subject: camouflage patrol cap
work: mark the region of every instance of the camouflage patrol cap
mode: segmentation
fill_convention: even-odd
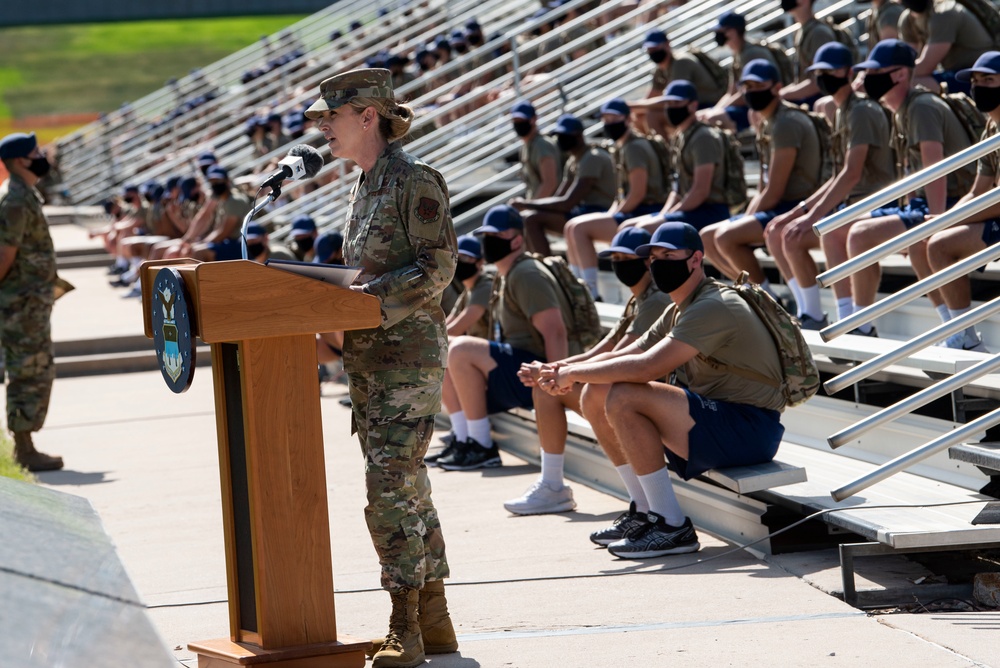
[[[304,112],[305,116],[313,120],[319,119],[323,111],[334,110],[358,97],[365,98],[386,99],[394,102],[394,96],[390,70],[379,68],[351,70],[325,80],[321,83],[319,99]]]

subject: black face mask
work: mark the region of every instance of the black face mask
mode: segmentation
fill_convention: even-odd
[[[645,260],[641,258],[621,261],[612,261],[612,268],[618,280],[628,287],[632,287],[639,283],[648,272]]]
[[[721,32],[715,32],[714,35],[715,42],[717,46],[723,46],[726,44],[727,40],[725,33]]]
[[[690,117],[690,110],[686,107],[670,107],[666,109],[666,116],[668,121],[672,126],[677,127]]]
[[[775,97],[774,93],[769,89],[765,90],[753,91],[747,91],[743,93],[744,100],[749,108],[755,111],[760,111],[768,107],[774,101]]]
[[[556,136],[557,144],[560,150],[564,152],[569,152],[577,148],[579,143],[577,138],[575,135],[563,134],[557,134]]]
[[[424,62],[421,62],[418,64],[421,71],[425,72],[429,71],[432,67],[432,65],[428,63]]]
[[[475,262],[465,262],[459,261],[456,267],[455,278],[460,281],[464,281],[476,275],[477,271],[477,267]]]
[[[621,122],[611,123],[604,123],[603,126],[604,135],[613,141],[616,141],[622,137],[627,130],[626,122],[622,121]]]
[[[525,137],[530,134],[533,128],[532,124],[528,121],[514,121],[512,125],[515,132],[519,137]]]
[[[816,79],[817,86],[823,95],[832,95],[839,91],[843,86],[848,85],[848,77],[838,77],[828,74],[819,74]]]
[[[902,0],[901,4],[906,8],[913,12],[920,13],[925,13],[929,5],[929,0]]]
[[[332,265],[344,265],[344,259],[342,255],[334,255],[327,259],[325,263]]]
[[[294,246],[293,251],[298,255],[304,256],[307,253],[313,248],[314,242],[314,238],[310,236],[303,237],[293,240],[292,245]]]
[[[467,38],[469,44],[477,47],[483,44],[483,40],[481,36],[474,34],[470,34]]]
[[[483,254],[484,258],[487,263],[494,263],[508,256],[512,251],[512,240],[499,237],[495,235],[483,235],[482,242]]]
[[[261,243],[248,243],[247,246],[247,250],[248,258],[255,258],[259,256],[264,252],[265,248],[265,244]]]
[[[781,0],[781,8],[783,12],[788,12],[794,9],[798,6],[798,0]]]
[[[985,113],[993,112],[1000,104],[1000,87],[993,87],[973,86],[971,91],[972,97],[975,102],[977,109]]]
[[[459,54],[465,54],[469,51],[468,50],[467,46],[462,45],[454,47],[455,51]]]
[[[47,159],[43,156],[38,158],[33,158],[31,164],[28,168],[34,175],[40,178],[44,177],[50,172],[51,166]]]
[[[648,56],[652,62],[657,64],[661,63],[665,61],[668,55],[667,50],[657,50],[657,51],[648,52]]]
[[[222,183],[212,183],[211,186],[212,193],[217,196],[221,196],[227,193],[229,189],[228,184]]]
[[[866,73],[863,84],[866,93],[869,98],[876,101],[880,99],[890,91],[895,85],[891,78],[892,72],[884,72],[886,73],[874,74]]]
[[[668,293],[672,292],[681,286],[694,272],[686,266],[690,257],[678,260],[652,260],[650,264],[650,273],[653,281],[661,292]]]

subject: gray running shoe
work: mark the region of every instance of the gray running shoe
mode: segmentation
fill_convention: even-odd
[[[636,511],[635,501],[630,503],[629,510],[623,513],[608,527],[596,531],[590,534],[590,539],[593,543],[605,547],[626,537],[630,531],[637,529],[645,524],[645,513],[640,513]]]
[[[700,549],[700,544],[690,518],[686,518],[680,527],[669,526],[662,517],[650,511],[647,516],[645,525],[637,529],[624,538],[608,546],[608,552],[617,557],[631,559],[653,558],[668,555],[694,552]]]

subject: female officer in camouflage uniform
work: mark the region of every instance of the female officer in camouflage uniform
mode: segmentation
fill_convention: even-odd
[[[444,598],[443,580],[449,573],[439,520],[430,498],[430,486],[423,460],[432,434],[434,418],[439,411],[448,343],[440,295],[453,277],[457,260],[456,239],[450,216],[446,184],[439,173],[403,151],[398,141],[407,134],[414,115],[410,108],[395,101],[388,69],[365,69],[344,73],[321,82],[320,99],[305,112],[323,133],[334,156],[352,160],[364,170],[351,193],[343,252],[345,263],[364,268],[354,288],[380,298],[382,321],[380,328],[345,332],[344,364],[349,376],[354,428],[358,433],[365,458],[368,499],[366,519],[382,568],[382,586],[391,592],[392,606],[389,634],[375,644],[375,668],[415,666],[424,661],[424,653],[456,652],[457,643]]]

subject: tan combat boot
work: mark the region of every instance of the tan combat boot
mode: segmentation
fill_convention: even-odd
[[[58,470],[63,468],[63,461],[61,457],[48,455],[37,451],[34,446],[32,439],[31,432],[23,431],[13,432],[15,445],[14,450],[14,456],[19,465],[32,472]]]
[[[392,610],[390,616],[389,631],[382,646],[374,656],[372,668],[412,668],[423,663],[425,659],[424,649],[418,619],[419,591],[411,588],[401,588],[390,592],[392,603]]]
[[[419,593],[419,622],[424,648],[424,653],[428,655],[452,653],[458,651],[458,643],[448,610],[444,592],[444,580],[439,580],[426,583]],[[366,652],[369,657],[377,653],[385,642],[385,638],[373,639],[371,647]]]

